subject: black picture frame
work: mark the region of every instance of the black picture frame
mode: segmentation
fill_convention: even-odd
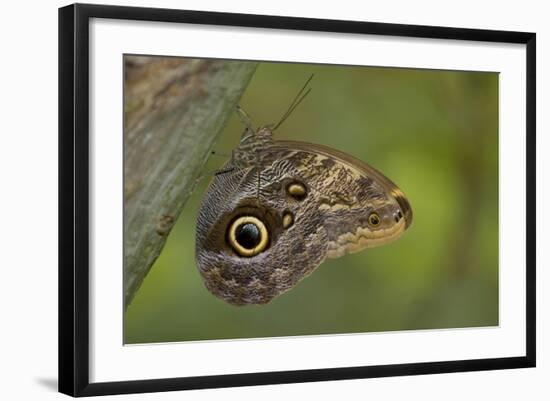
[[[97,5],[77,4],[59,8],[59,391],[72,396],[84,396],[240,386],[395,376],[534,367],[536,362],[535,279],[536,207],[535,203],[536,37],[534,33],[424,26],[257,15]],[[394,36],[526,44],[526,182],[527,186],[526,233],[526,351],[524,356],[502,358],[446,361],[370,366],[204,376],[113,382],[90,383],[89,376],[89,185],[89,102],[89,23],[91,18],[170,22],[212,25]]]

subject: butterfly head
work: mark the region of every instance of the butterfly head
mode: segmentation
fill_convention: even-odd
[[[242,134],[239,142],[239,146],[245,146],[248,144],[255,142],[261,142],[267,140],[271,140],[273,137],[273,133],[272,129],[270,125],[266,125],[259,128],[259,129],[255,130],[248,127],[244,130]]]

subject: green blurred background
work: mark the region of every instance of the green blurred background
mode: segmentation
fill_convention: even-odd
[[[125,314],[125,343],[139,343],[425,329],[498,325],[498,73],[493,73],[276,63],[261,63],[240,102],[256,125],[277,122],[309,75],[313,72],[312,92],[276,133],[276,138],[302,140],[324,144],[349,153],[379,169],[402,189],[411,203],[414,215],[413,224],[397,242],[324,262],[315,272],[292,289],[266,305],[237,307],[229,305],[209,293],[203,285],[194,260],[195,227],[198,206],[209,179],[203,181],[189,200],[171,233],[164,249]],[[218,141],[216,151],[227,154],[237,145],[243,128],[234,115]],[[204,171],[211,171],[221,166],[223,158],[213,156]]]

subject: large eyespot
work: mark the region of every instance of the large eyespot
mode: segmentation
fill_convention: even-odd
[[[253,216],[241,216],[233,221],[229,228],[228,235],[229,243],[236,253],[241,256],[248,257],[254,256],[266,249],[269,241],[269,234],[264,222]]]
[[[368,221],[371,226],[373,227],[377,227],[379,226],[381,221],[379,216],[376,212],[372,212],[368,217]]]

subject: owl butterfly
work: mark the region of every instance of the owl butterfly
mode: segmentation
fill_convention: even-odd
[[[238,146],[233,150],[231,159],[217,172],[204,195],[198,216],[196,236],[196,258],[199,270],[209,291],[232,305],[264,304],[292,288],[301,280],[309,275],[327,258],[335,258],[395,240],[411,225],[412,210],[403,192],[389,179],[369,165],[344,153],[325,146],[303,142],[275,140],[272,133],[306,95],[296,97],[288,111],[276,126],[263,126],[255,131],[246,116],[243,121],[246,126]]]

